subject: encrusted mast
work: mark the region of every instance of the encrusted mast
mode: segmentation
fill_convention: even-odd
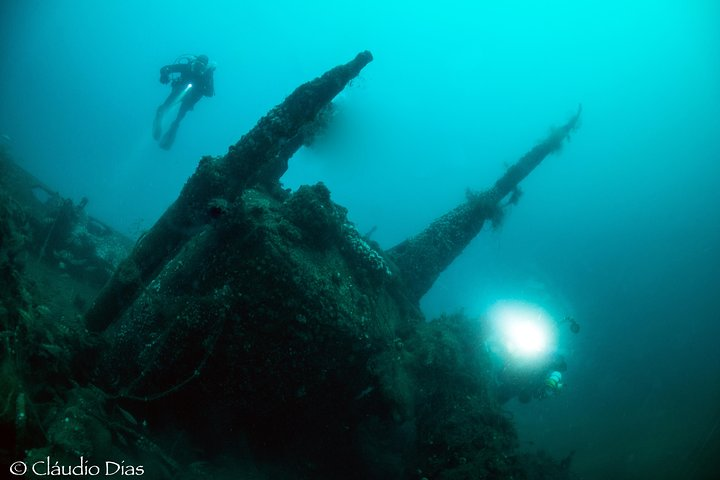
[[[329,102],[373,59],[367,51],[298,88],[221,157],[204,157],[172,206],[134,247],[83,211],[85,200],[76,206],[12,165],[0,145],[0,358],[0,462],[19,466],[40,464],[49,458],[122,458],[125,466],[144,465],[152,478],[224,478],[231,471],[236,478],[365,479],[570,478],[571,455],[558,462],[519,450],[515,428],[500,404],[506,393],[484,344],[481,323],[461,315],[444,315],[427,322],[417,302],[483,227],[518,197],[518,185],[548,154],[558,151],[579,122],[580,110],[512,166],[486,191],[469,195],[467,201],[434,221],[422,232],[385,252],[362,237],[322,183],[284,191],[279,181],[292,155],[322,127]],[[84,307],[85,292],[91,293],[108,281],[85,317],[92,336],[73,319]],[[22,278],[25,263],[31,282]],[[120,265],[117,260],[133,251]]]
[[[101,331],[116,320],[137,296],[141,289],[153,279],[159,270],[187,241],[212,220],[223,207],[238,200],[246,188],[257,184],[266,185],[278,181],[287,168],[288,160],[300,147],[317,116],[372,59],[370,51],[363,51],[346,64],[335,67],[320,77],[302,85],[259,121],[256,126],[239,140],[224,157],[204,157],[176,200],[149,231],[139,240],[130,256],[121,264],[112,278],[103,289],[86,315],[86,324],[89,330]]]
[[[555,130],[543,141],[537,145],[507,170],[503,176],[497,180],[493,187],[481,193],[471,195],[466,202],[440,217],[423,231],[415,236],[406,240],[387,251],[388,256],[392,259],[402,273],[409,291],[417,301],[430,289],[437,278],[463,250],[480,231],[487,220],[492,220],[498,213],[501,201],[509,194],[517,189],[518,184],[538,166],[545,157],[561,148],[564,141],[573,130],[577,128],[582,108],[578,108],[576,114],[563,126]]]

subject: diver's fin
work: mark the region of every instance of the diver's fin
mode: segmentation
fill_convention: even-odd
[[[169,150],[172,146],[174,142],[177,130],[177,127],[174,123],[168,130],[162,138],[159,143],[160,147],[165,150]]]
[[[167,134],[160,140],[159,145],[163,150],[169,150],[172,146],[174,140],[175,139],[170,137]]]
[[[153,124],[153,136],[154,140],[159,141],[162,133],[162,120],[163,114],[159,111],[158,111],[154,119]]]

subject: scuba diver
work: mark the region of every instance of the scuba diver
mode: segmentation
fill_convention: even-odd
[[[567,365],[562,355],[557,353],[538,363],[515,365],[509,362],[505,364],[497,374],[497,391],[499,403],[504,403],[516,396],[521,403],[527,403],[533,398],[540,399],[552,396],[559,393],[563,389],[562,372],[567,371]]]
[[[172,90],[163,104],[158,107],[153,124],[153,138],[159,142],[160,147],[167,150],[172,146],[180,123],[188,111],[192,110],[195,104],[204,96],[210,97],[214,95],[214,85],[213,74],[216,66],[209,63],[208,56],[202,54],[197,56],[187,55],[178,58],[174,64],[163,66],[160,70],[160,83],[165,84],[171,83]],[[177,115],[163,136],[163,126],[164,116],[177,105]],[[177,74],[171,82],[170,74]]]
[[[570,316],[566,316],[560,323],[559,321],[560,324],[567,323],[569,324],[569,328],[572,333],[574,334],[578,334],[580,330],[580,326],[576,320],[572,317]]]

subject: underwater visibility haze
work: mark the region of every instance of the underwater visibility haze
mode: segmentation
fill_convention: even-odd
[[[720,479],[720,48],[720,3],[711,0],[495,2],[303,2],[67,1],[9,0],[0,5],[0,130],[3,154],[106,226],[134,242],[145,235],[177,198],[205,155],[222,157],[271,110],[300,86],[367,51],[373,54],[342,84],[315,137],[293,155],[279,182],[293,193],[280,207],[260,195],[242,200],[280,225],[303,216],[302,205],[330,205],[323,188],[301,189],[322,181],[334,202],[348,210],[333,217],[348,245],[384,266],[380,248],[402,267],[403,245],[446,212],[488,190],[520,158],[560,130],[563,134],[546,159],[503,200],[501,210],[419,297],[416,318],[441,319],[426,338],[441,338],[447,319],[462,315],[483,330],[477,349],[492,358],[507,322],[492,316],[510,304],[545,320],[551,336],[534,344],[499,348],[548,348],[564,360],[562,388],[527,402],[506,398],[499,408],[517,431],[518,452],[546,452],[561,468],[534,478],[629,479]],[[152,136],[153,117],[171,89],[160,81],[160,68],[185,55],[207,55],[214,70],[214,96],[202,97],[182,121],[171,148],[161,149]],[[399,445],[424,434],[422,424],[407,426],[418,411],[397,413],[395,431],[365,421],[361,436],[386,436],[387,458],[369,448],[362,453],[376,461],[370,472],[396,471],[386,465],[411,457]],[[288,465],[274,472],[264,451],[260,467],[234,466],[259,478],[286,478]],[[398,334],[406,327],[394,325],[397,344],[419,358],[432,348]],[[20,388],[0,385],[0,420]],[[142,423],[143,410],[121,403],[118,418]],[[349,400],[375,402],[381,387],[373,384]],[[389,301],[380,293],[364,300],[391,317]],[[323,399],[309,383],[296,388],[297,398]],[[112,346],[97,365],[122,358],[125,346]],[[217,215],[235,210],[208,194]],[[47,239],[36,242],[42,260],[50,249]],[[205,239],[183,226],[196,247]],[[228,334],[225,325],[201,345]],[[228,234],[228,246],[250,230]],[[93,302],[88,297],[75,306],[85,312]],[[303,238],[279,232],[273,241]],[[510,468],[486,461],[488,472]],[[277,297],[300,293],[278,287]],[[211,354],[199,362],[213,371]],[[118,372],[118,383],[138,372]],[[130,443],[132,432],[114,436]],[[332,240],[314,239],[327,250]],[[465,372],[445,372],[451,381]],[[148,417],[163,418],[149,406]],[[227,250],[240,256],[240,244]],[[25,267],[28,278],[39,270]]]

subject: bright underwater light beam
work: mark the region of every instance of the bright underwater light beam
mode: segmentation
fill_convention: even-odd
[[[522,302],[512,302],[502,301],[493,306],[490,312],[490,319],[493,323],[493,331],[506,353],[512,356],[530,360],[539,358],[550,352],[554,347],[554,338],[553,323],[550,317],[544,310],[537,306]]]
[[[511,353],[516,353],[523,356],[534,356],[542,353],[546,351],[548,346],[548,338],[547,331],[540,325],[528,319],[513,319],[507,326],[506,331],[507,335],[506,342],[506,346]]]

